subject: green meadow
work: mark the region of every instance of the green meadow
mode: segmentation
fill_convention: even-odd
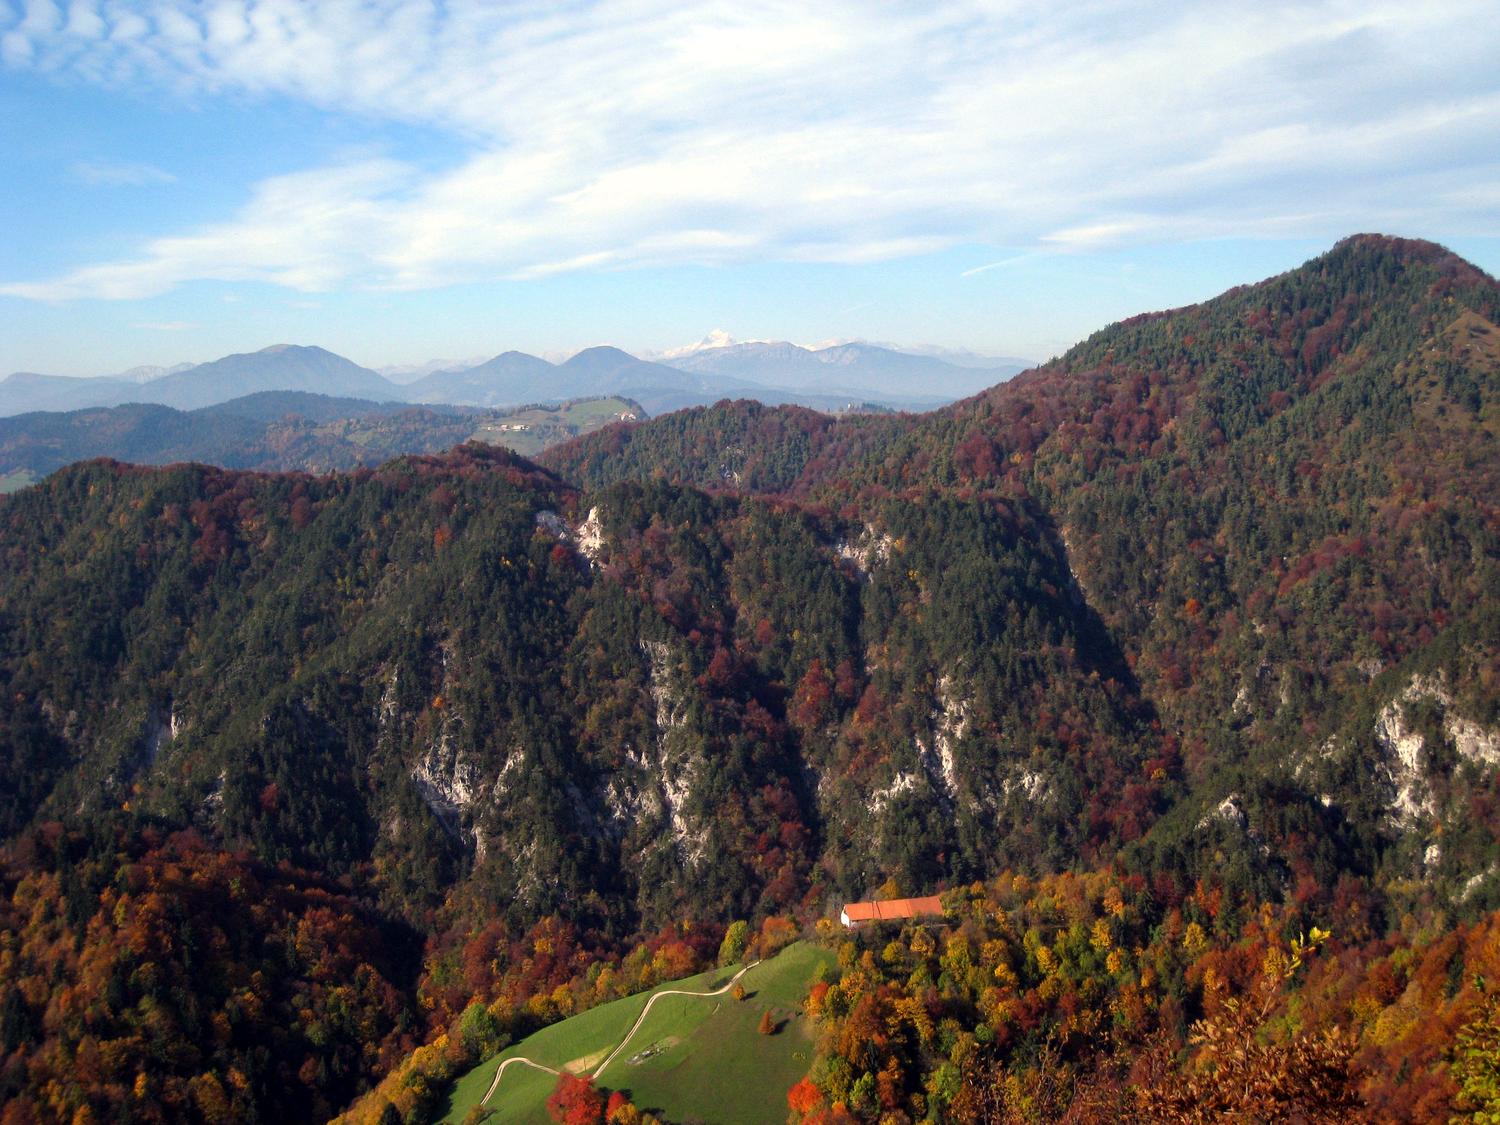
[[[541,405],[513,411],[501,418],[481,425],[473,435],[473,439],[505,447],[525,456],[534,456],[550,446],[577,435],[591,432],[616,420],[623,411],[643,417],[644,413],[636,403],[618,397],[579,400],[553,405]]]
[[[699,1120],[709,1125],[753,1125],[785,1119],[785,1092],[806,1074],[811,1060],[812,1033],[800,1010],[802,997],[820,969],[835,962],[830,951],[799,942],[748,971],[741,979],[747,993],[745,1001],[735,1001],[730,993],[712,997],[666,996],[653,1005],[647,1018],[598,1079],[601,1088],[625,1090],[638,1107],[674,1121]],[[594,1008],[537,1032],[476,1067],[455,1084],[443,1121],[460,1123],[484,1096],[499,1066],[508,1058],[523,1057],[555,1069],[593,1074],[634,1025],[652,994],[669,991],[711,992],[725,985],[739,968],[732,966],[661,985],[656,989]],[[549,1125],[545,1102],[556,1081],[552,1075],[517,1064],[506,1071],[488,1106],[487,1125]],[[770,1011],[778,1031],[769,1037],[757,1031],[763,1014]]]

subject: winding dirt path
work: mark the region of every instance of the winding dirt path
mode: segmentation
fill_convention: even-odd
[[[520,1064],[555,1075],[561,1075],[559,1071],[524,1057],[513,1057],[503,1061],[498,1068],[490,1086],[479,1104],[482,1106],[486,1104],[495,1091],[506,1069],[515,1064]]]
[[[724,994],[750,970],[760,963],[759,958],[743,967],[720,988],[709,992],[695,992],[671,989],[659,991],[650,996],[636,1021],[615,1049],[593,1072],[592,1077],[597,1079],[602,1073],[626,1047],[644,1022],[655,1003],[661,997],[675,995],[708,998]],[[494,1094],[506,1069],[513,1064],[522,1064],[557,1076],[562,1072],[527,1058],[518,1056],[502,1061],[486,1093],[479,1104],[484,1106]]]
[[[760,962],[758,960],[744,966],[727,982],[720,988],[711,992],[692,992],[680,990],[664,990],[651,995],[635,1023],[618,1046],[593,1073],[593,1078],[598,1078],[603,1072],[626,1047],[647,1017],[656,1001],[664,996],[679,995],[706,998],[720,995],[730,990],[743,975]]]

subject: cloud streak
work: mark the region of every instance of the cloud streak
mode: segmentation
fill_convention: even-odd
[[[439,172],[392,160],[360,160],[263,180],[240,211],[211,225],[146,242],[128,258],[0,287],[0,293],[45,300],[150,297],[193,279],[264,281],[308,292],[354,287],[408,291],[466,281],[684,263],[725,264],[762,260],[868,262],[972,243],[1053,254],[1130,243],[1241,235],[1330,236],[1367,228],[1497,234],[1500,34],[1483,3],[1328,3],[1251,6],[944,2],[924,5],[664,3],[490,5],[474,2],[219,0],[213,3],[28,0],[24,9],[0,7],[0,58],[8,66],[109,86],[164,89],[190,96],[289,97],[330,110],[440,130],[462,146],[464,157]]]
[[[86,184],[98,186],[144,186],[174,183],[177,177],[166,171],[147,163],[97,160],[77,162],[71,167],[75,178]]]

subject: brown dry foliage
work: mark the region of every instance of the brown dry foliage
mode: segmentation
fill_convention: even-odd
[[[1298,1035],[1285,1042],[1266,1042],[1261,1034],[1274,992],[1268,994],[1260,1004],[1218,996],[1218,1013],[1195,1023],[1192,1041],[1200,1050],[1188,1071],[1170,1071],[1135,1087],[1132,1119],[1145,1125],[1204,1125],[1229,1122],[1260,1123],[1283,1122],[1298,1125],[1334,1125],[1363,1119],[1353,1059],[1356,1046],[1354,1037],[1336,1028]]]
[[[1336,1027],[1298,1034],[1280,1042],[1267,1036],[1267,1024],[1283,989],[1312,947],[1298,943],[1288,957],[1270,956],[1252,994],[1242,999],[1229,996],[1224,979],[1212,976],[1205,983],[1208,1015],[1194,1023],[1189,1041],[1197,1051],[1184,1068],[1177,1064],[1173,1042],[1159,1035],[1138,1060],[1128,1083],[1102,1058],[1103,1068],[1078,1074],[1060,1063],[1052,1043],[1045,1045],[1036,1067],[1020,1077],[1007,1074],[998,1063],[984,1081],[967,1085],[952,1107],[956,1119],[968,1125],[1028,1125],[1039,1122],[1079,1125],[1126,1123],[1133,1125],[1341,1125],[1366,1119],[1360,1095],[1355,1036]]]

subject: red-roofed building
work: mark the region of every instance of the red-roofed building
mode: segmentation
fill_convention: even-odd
[[[943,910],[938,896],[849,903],[844,905],[840,917],[842,924],[851,929],[870,922],[898,921],[927,916],[942,916]]]

